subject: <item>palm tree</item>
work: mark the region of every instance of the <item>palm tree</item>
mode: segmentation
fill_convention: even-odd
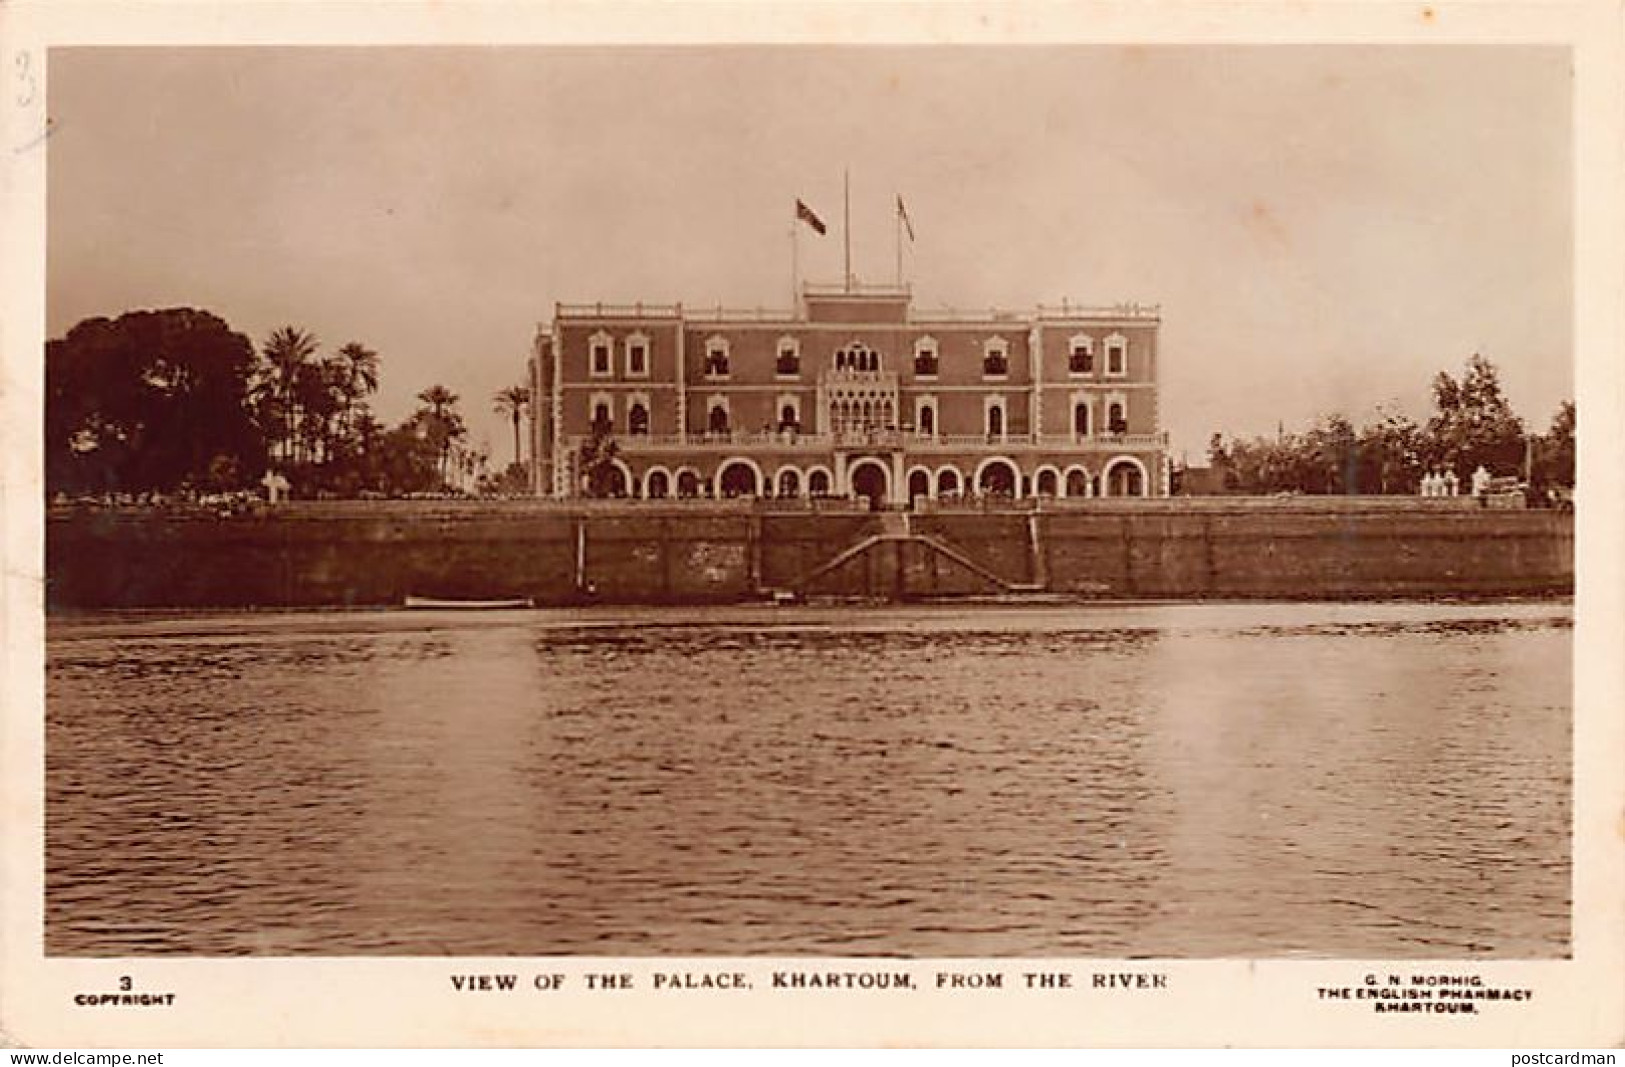
[[[262,345],[262,353],[268,364],[263,388],[281,423],[280,438],[284,462],[290,461],[299,419],[297,394],[301,383],[308,373],[305,369],[318,351],[318,341],[313,333],[290,326],[276,329]]]
[[[507,416],[512,420],[516,467],[522,463],[520,436],[520,424],[522,415],[527,411],[530,401],[530,390],[523,384],[508,386],[494,395],[494,410],[499,414]]]
[[[446,481],[448,461],[452,444],[464,436],[466,429],[461,416],[454,410],[459,398],[443,386],[438,384],[420,392],[417,398],[425,407],[419,412],[424,418],[429,439],[439,453],[439,471],[442,482]]]
[[[360,412],[365,398],[376,392],[379,382],[379,354],[352,340],[341,347],[334,358],[342,372],[342,389],[345,401],[344,422],[347,436],[353,427],[355,416]]]

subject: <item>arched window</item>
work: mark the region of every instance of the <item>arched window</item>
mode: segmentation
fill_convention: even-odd
[[[908,486],[908,491],[910,499],[930,496],[930,476],[925,470],[916,470],[909,475]]]
[[[1108,407],[1108,432],[1115,434],[1125,434],[1127,430],[1124,407],[1121,403],[1115,402]]]
[[[800,491],[800,481],[799,472],[793,468],[787,468],[779,471],[777,494],[780,497],[792,498],[798,496]]]
[[[819,469],[808,473],[808,491],[810,496],[827,496],[830,490],[830,481],[828,473]]]
[[[1005,377],[1009,372],[1009,343],[1001,338],[993,338],[984,343],[983,374],[987,377]]]
[[[918,430],[921,435],[929,437],[935,435],[935,416],[934,407],[928,404],[921,407],[919,414],[919,423]]]
[[[594,405],[592,425],[595,432],[607,432],[612,426],[612,420],[609,403],[599,402]]]
[[[928,378],[934,378],[938,373],[939,363],[938,348],[936,339],[929,337],[919,339],[916,343],[914,357],[914,372],[917,377]]]
[[[783,376],[794,376],[799,374],[799,344],[793,337],[784,337],[779,340],[775,368],[776,374]]]
[[[1065,482],[1066,496],[1081,498],[1089,496],[1089,475],[1081,469],[1075,468],[1067,472]]]
[[[987,436],[991,439],[1001,439],[1005,433],[1004,410],[1002,404],[991,404],[987,409]]]
[[[954,496],[960,493],[960,478],[956,469],[946,468],[938,473],[938,496]]]
[[[678,473],[677,480],[677,495],[682,498],[691,498],[699,496],[701,488],[698,477],[693,471],[683,470]]]
[[[1078,437],[1088,436],[1090,432],[1089,419],[1089,405],[1085,402],[1080,401],[1074,403],[1073,416],[1073,433]]]
[[[1036,495],[1043,497],[1055,497],[1058,493],[1058,480],[1056,472],[1051,469],[1040,470],[1035,476],[1034,481]]]
[[[704,371],[707,378],[727,378],[730,372],[729,343],[725,338],[710,338],[706,344]]]
[[[646,494],[649,499],[662,499],[668,496],[670,492],[669,480],[667,474],[663,471],[653,471],[648,475]]]
[[[793,431],[799,429],[799,414],[794,404],[784,404],[780,410],[779,423],[779,431]]]
[[[709,411],[707,421],[707,431],[714,434],[726,434],[729,430],[729,416],[727,408],[720,404],[714,404]]]
[[[628,433],[633,436],[647,435],[649,431],[649,411],[641,402],[634,402],[628,410]]]

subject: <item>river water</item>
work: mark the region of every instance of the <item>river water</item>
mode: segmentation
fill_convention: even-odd
[[[368,612],[78,616],[50,620],[47,653],[47,952],[66,955],[687,955],[1211,957],[1555,957],[1569,954],[1572,608],[1566,601],[1481,604],[1273,604],[861,609],[761,608],[662,611]]]

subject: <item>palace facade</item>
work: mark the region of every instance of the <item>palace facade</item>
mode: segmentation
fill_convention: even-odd
[[[614,456],[590,490],[634,498],[854,496],[900,506],[924,497],[1130,497],[1167,495],[1166,435],[1159,428],[1157,379],[1159,310],[1138,305],[1040,307],[1030,312],[916,312],[905,287],[807,285],[794,314],[678,306],[557,304],[553,321],[539,329],[531,362],[533,491],[566,498],[589,492],[582,456],[614,441]]]

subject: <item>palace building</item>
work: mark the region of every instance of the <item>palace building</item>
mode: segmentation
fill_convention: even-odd
[[[906,286],[803,286],[798,310],[782,313],[659,305],[560,304],[537,336],[531,362],[533,489],[540,494],[574,498],[590,492],[582,457],[614,450],[607,466],[600,464],[591,492],[643,499],[682,497],[866,497],[875,505],[967,496],[1068,498],[1165,496],[1167,440],[1158,419],[1158,309],[1139,305],[1039,307],[1031,312],[917,312]]]

